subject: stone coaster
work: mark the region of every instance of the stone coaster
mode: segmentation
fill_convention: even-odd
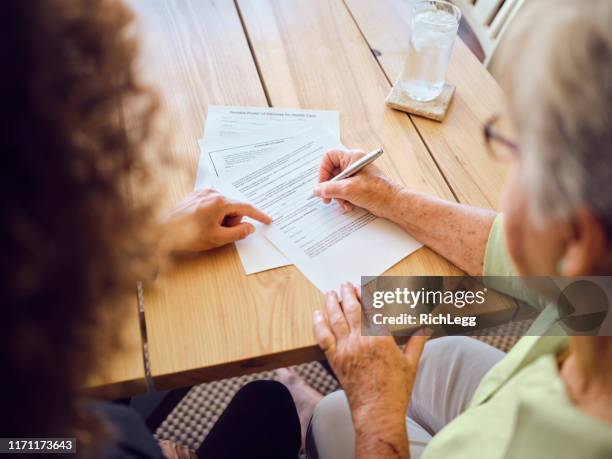
[[[386,104],[392,108],[441,122],[445,116],[455,91],[455,86],[446,82],[440,96],[432,101],[422,102],[414,100],[407,96],[401,88],[398,80],[394,85],[386,100]]]

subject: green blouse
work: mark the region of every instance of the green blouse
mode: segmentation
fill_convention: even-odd
[[[486,374],[476,391],[468,409],[435,435],[424,452],[422,459],[447,458],[488,458],[569,458],[573,459],[600,458],[612,459],[612,424],[586,415],[574,406],[568,396],[558,371],[557,356],[568,348],[568,338],[562,333],[549,332],[556,326],[555,309],[540,305],[543,310],[528,333],[533,336],[524,336],[507,355]],[[503,230],[503,215],[496,218],[490,233],[485,256],[484,271],[485,276],[512,276],[516,274],[507,250]],[[513,290],[521,288],[518,284],[509,287],[510,293],[528,298],[528,293]],[[536,336],[539,330],[546,332],[550,336]]]

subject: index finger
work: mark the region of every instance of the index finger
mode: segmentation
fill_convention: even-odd
[[[356,289],[350,282],[346,282],[341,286],[342,302],[343,309],[348,323],[350,327],[351,331],[360,330],[361,326],[361,305],[356,293]]]
[[[325,294],[325,303],[327,312],[328,322],[333,333],[337,341],[340,341],[346,337],[350,330],[346,319],[345,314],[340,306],[338,297],[335,291],[330,291]]]
[[[242,216],[246,216],[265,224],[268,224],[272,222],[272,219],[266,214],[250,204],[237,202],[229,202],[226,208],[226,211],[238,214]]]
[[[349,165],[351,161],[350,153],[346,151],[336,149],[327,151],[322,160],[319,172],[319,176],[318,183],[328,181]]]

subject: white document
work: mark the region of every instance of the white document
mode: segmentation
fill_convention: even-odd
[[[339,113],[335,111],[308,110],[261,107],[209,106],[206,122],[204,138],[199,140],[200,156],[195,186],[196,190],[213,186],[217,178],[222,177],[227,171],[258,158],[283,142],[292,138],[308,129],[319,127],[331,130],[340,145]],[[240,149],[235,147],[242,145]],[[226,147],[232,147],[231,151]]]
[[[280,137],[276,132],[272,133],[269,129],[259,134],[240,135],[207,139],[206,148],[203,144],[204,140],[200,140],[201,152],[196,183],[196,189],[208,187],[219,188],[218,183],[220,178],[225,176],[232,171],[253,161],[277,154],[286,142],[292,139],[292,137]],[[282,253],[269,241],[262,234],[263,225],[251,219],[246,219],[256,227],[256,232],[243,240],[237,241],[236,245],[244,270],[247,275],[291,264]]]
[[[251,107],[217,106],[209,106],[205,129],[204,138],[217,137],[231,137],[237,135],[252,133],[261,129],[278,128],[283,130],[304,127],[311,127],[316,124],[327,126],[335,131],[339,141],[339,113],[335,111],[310,110],[267,107]]]
[[[319,167],[323,154],[336,140],[326,131],[313,130],[296,138],[289,144],[284,145],[284,152],[273,159],[262,160],[227,175],[222,190],[231,196],[248,201],[270,215],[274,221],[267,227],[262,226],[264,235],[322,291],[337,289],[343,281],[352,281],[356,286],[360,284],[361,276],[378,275],[420,247],[422,245],[395,224],[377,217],[362,209],[356,209],[345,214],[336,203],[326,205],[318,198],[312,196],[313,187],[317,184]]]
[[[213,137],[199,140],[200,152],[195,188],[196,190],[209,187],[214,187],[218,180],[233,170],[251,162],[276,153],[288,142],[309,129],[302,126],[298,128],[284,129],[280,131],[276,129],[264,129],[259,132],[225,137]]]
[[[283,144],[309,129],[316,128],[330,130],[339,141],[332,146],[340,146],[339,113],[334,111],[326,111],[257,107],[209,106],[205,129],[205,138],[199,140],[200,156],[195,186],[196,190],[208,187],[215,187],[218,180],[233,170],[265,156],[275,154],[283,149]],[[284,255],[280,252],[258,231],[245,240],[235,243],[246,275],[290,264]],[[252,222],[259,230],[260,223]]]
[[[288,150],[287,145],[294,137],[281,137],[267,129],[265,133],[252,135],[244,135],[223,139],[218,138],[208,142],[210,149],[200,158],[200,164],[209,164],[204,168],[214,172],[206,175],[212,179],[196,184],[196,189],[206,186],[219,188],[218,181],[236,169],[240,170],[250,163],[263,160],[267,157],[274,157]],[[291,264],[287,259],[262,233],[263,225],[253,220],[248,219],[257,229],[256,233],[243,240],[235,242],[244,270],[247,275]],[[314,137],[316,131],[326,130],[322,127],[298,131],[300,136],[308,138]],[[327,147],[332,148],[340,146],[332,140]],[[333,132],[328,131],[330,140],[336,136]]]

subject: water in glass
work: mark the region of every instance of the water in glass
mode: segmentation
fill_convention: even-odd
[[[411,98],[420,101],[429,101],[438,97],[443,89],[446,72],[455,37],[457,33],[459,22],[458,14],[451,12],[454,10],[439,9],[434,6],[436,2],[423,2],[434,7],[421,8],[417,5],[413,13],[410,46],[409,53],[402,78],[402,87]]]

